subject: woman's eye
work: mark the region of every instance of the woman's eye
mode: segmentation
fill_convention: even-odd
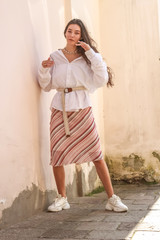
[[[72,34],[73,33],[76,35],[79,35],[81,33],[77,32],[71,32],[73,31],[69,30],[67,32]]]

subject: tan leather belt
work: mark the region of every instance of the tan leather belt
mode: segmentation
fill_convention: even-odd
[[[69,137],[70,135],[69,125],[68,120],[67,114],[65,110],[65,94],[69,93],[73,91],[82,90],[86,90],[86,88],[82,86],[78,86],[80,87],[66,88],[61,88],[55,89],[58,91],[62,93],[61,98],[62,102],[63,116],[64,123],[66,136]]]

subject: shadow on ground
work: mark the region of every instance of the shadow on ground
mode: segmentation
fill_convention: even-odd
[[[75,198],[70,201],[71,205],[71,209],[62,211],[57,213],[53,213],[43,212],[40,214],[33,216],[27,220],[9,227],[0,231],[0,239],[7,240],[40,240],[38,239],[58,240],[62,239],[69,240],[87,239],[98,240],[108,239],[109,240],[151,240],[160,240],[160,226],[159,222],[160,216],[160,185],[128,184],[123,185],[115,185],[114,188],[116,194],[120,196],[123,202],[129,207],[129,211],[124,213],[117,213],[104,210],[107,198],[105,192],[98,193],[92,196],[80,197]]]

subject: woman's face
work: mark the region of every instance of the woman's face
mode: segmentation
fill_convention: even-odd
[[[81,37],[81,30],[79,26],[80,25],[74,24],[70,24],[67,29],[65,35],[67,42],[67,44],[74,46],[80,39]]]

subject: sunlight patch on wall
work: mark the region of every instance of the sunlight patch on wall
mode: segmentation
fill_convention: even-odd
[[[50,27],[49,23],[48,14],[47,2],[43,0],[35,0],[37,1],[28,0],[29,13],[30,13],[32,28],[33,26],[33,33],[38,57],[39,55],[40,60],[46,53],[51,52],[52,46],[50,32]]]
[[[160,39],[160,0],[158,0],[158,16],[159,30],[159,41]]]

